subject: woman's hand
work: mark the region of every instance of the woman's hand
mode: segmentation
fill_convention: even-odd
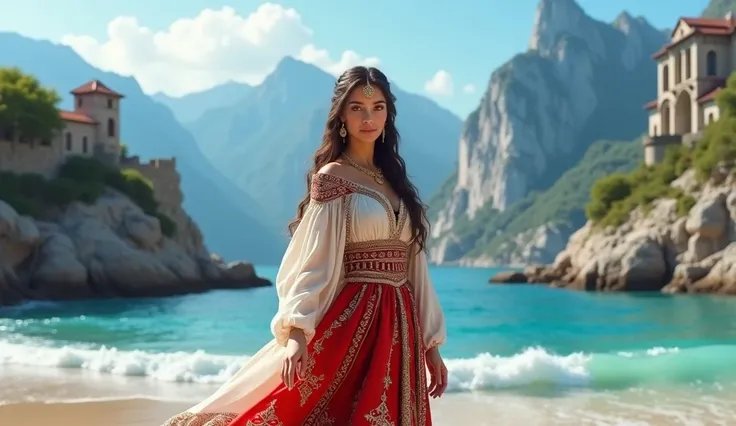
[[[431,380],[428,390],[431,397],[436,398],[440,397],[443,394],[447,387],[448,371],[440,354],[438,347],[435,347],[428,350],[425,355],[427,366],[430,372]]]
[[[287,341],[285,355],[281,374],[283,382],[290,391],[295,386],[295,373],[299,379],[303,379],[306,373],[307,361],[307,345],[305,336],[303,330],[296,328],[292,328],[289,335],[289,340]]]

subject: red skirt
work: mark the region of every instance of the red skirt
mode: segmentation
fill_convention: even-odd
[[[365,283],[348,283],[318,325],[315,336],[308,346],[308,359],[307,374],[290,391],[282,384],[253,408],[241,414],[231,422],[229,426],[253,426],[257,425],[284,426],[361,425],[430,426],[431,420],[425,368],[424,349],[419,328],[416,309],[411,288],[407,285],[397,287],[387,284]]]

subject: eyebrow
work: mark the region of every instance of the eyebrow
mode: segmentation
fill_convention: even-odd
[[[349,105],[363,105],[363,102],[359,101],[351,101],[350,100]],[[384,100],[373,101],[373,105],[384,104],[386,104],[386,101]]]

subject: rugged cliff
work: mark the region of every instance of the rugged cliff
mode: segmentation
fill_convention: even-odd
[[[540,194],[547,190],[568,170],[577,163],[596,140],[634,140],[646,127],[646,115],[641,106],[657,91],[655,65],[649,56],[665,42],[665,35],[643,20],[623,12],[611,25],[591,19],[573,0],[542,0],[538,7],[528,51],[513,58],[493,73],[480,105],[466,120],[459,143],[459,160],[457,172],[431,202],[433,226],[432,260],[439,263],[446,262],[493,264],[523,263],[548,260],[564,246],[571,232],[583,224],[581,203],[565,217],[540,217],[515,226],[517,233],[508,232],[496,219],[510,211],[544,210],[534,193]],[[578,189],[585,195],[589,186]]]
[[[257,277],[252,265],[240,262],[225,265],[215,256],[210,255],[204,245],[198,227],[184,211],[173,212],[172,218],[177,225],[176,235],[171,239],[163,235],[159,220],[144,213],[138,206],[125,196],[112,189],[108,189],[93,205],[75,201],[47,221],[35,220],[28,216],[19,215],[10,205],[0,200],[0,305],[15,303],[25,299],[50,299],[57,300],[81,298],[123,296],[162,296],[220,288],[243,287],[269,285],[268,281]]]

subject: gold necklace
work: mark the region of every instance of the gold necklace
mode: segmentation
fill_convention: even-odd
[[[343,154],[343,156],[347,161],[352,166],[358,170],[373,178],[378,185],[383,185],[385,181],[383,174],[379,171],[373,171],[366,168],[358,164],[351,158],[347,154]]]

